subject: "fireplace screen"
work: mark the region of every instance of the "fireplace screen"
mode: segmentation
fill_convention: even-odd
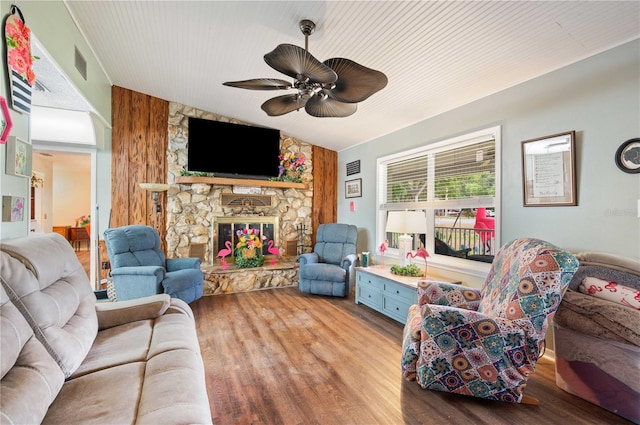
[[[213,258],[216,259],[219,250],[225,249],[225,242],[230,241],[233,253],[236,244],[238,241],[236,231],[246,229],[257,229],[264,238],[262,250],[263,255],[268,255],[268,241],[273,240],[274,246],[278,246],[278,232],[279,226],[278,221],[278,217],[252,216],[234,216],[230,217],[215,217],[213,225]]]

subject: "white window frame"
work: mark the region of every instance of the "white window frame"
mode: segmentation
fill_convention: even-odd
[[[387,211],[402,209],[426,211],[428,231],[426,238],[426,248],[430,255],[428,263],[443,269],[461,272],[484,278],[490,268],[490,264],[476,261],[435,254],[434,246],[435,222],[434,212],[436,208],[461,208],[494,207],[496,223],[495,230],[495,243],[497,247],[501,246],[501,224],[501,126],[495,126],[462,135],[431,143],[409,150],[377,158],[377,179],[376,202],[377,207],[376,226],[376,250],[378,255],[382,255],[378,248],[386,237],[386,221]],[[440,152],[490,139],[495,140],[495,194],[494,198],[488,197],[434,202],[428,201],[386,204],[386,192],[387,188],[386,169],[389,164],[419,156]],[[397,249],[389,247],[384,253],[385,257],[391,258],[399,261]]]

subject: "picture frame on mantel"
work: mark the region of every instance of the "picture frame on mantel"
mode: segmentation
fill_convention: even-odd
[[[522,141],[523,189],[523,206],[577,206],[575,160],[575,131],[569,131],[539,138]]]

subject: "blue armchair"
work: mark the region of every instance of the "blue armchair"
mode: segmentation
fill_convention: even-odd
[[[357,227],[352,225],[333,223],[319,225],[317,231],[314,252],[299,255],[299,289],[303,292],[322,295],[328,295],[345,297],[349,295],[355,283],[355,273],[354,269],[357,258],[356,253]]]
[[[200,268],[201,260],[195,257],[166,259],[164,252],[160,248],[160,239],[158,233],[153,227],[142,225],[129,225],[120,227],[107,229],[104,233],[106,247],[111,267],[111,275],[116,299],[120,301],[138,298],[163,293],[190,303],[202,297],[204,275]]]

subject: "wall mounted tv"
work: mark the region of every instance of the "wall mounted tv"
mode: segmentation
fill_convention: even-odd
[[[279,130],[190,117],[188,121],[187,169],[191,172],[206,172],[213,173],[215,177],[222,177],[254,179],[267,179],[278,176],[279,172],[280,136]]]

